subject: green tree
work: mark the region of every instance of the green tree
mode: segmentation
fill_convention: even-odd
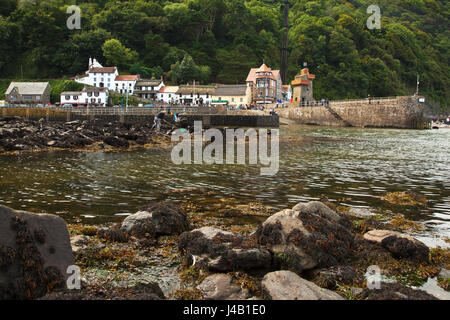
[[[105,57],[108,64],[113,66],[124,67],[128,67],[131,63],[137,59],[137,53],[126,47],[122,45],[120,41],[116,39],[112,39],[105,41],[102,47],[103,55]]]

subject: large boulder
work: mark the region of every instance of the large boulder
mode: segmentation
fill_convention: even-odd
[[[272,272],[265,275],[262,281],[262,288],[264,293],[272,300],[344,300],[340,295],[332,291],[320,287],[315,284],[300,277],[296,274],[290,271],[281,270],[281,271]]]
[[[240,285],[233,283],[231,276],[226,274],[214,274],[209,276],[199,285],[196,287],[203,293],[203,299],[208,300],[241,300],[248,299],[250,296],[248,289],[243,288],[242,289]]]
[[[175,205],[169,204],[159,203],[148,207],[126,218],[122,223],[121,230],[137,237],[157,237],[163,235],[179,234],[185,231],[189,228],[187,217]]]
[[[424,261],[426,263],[429,259],[429,248],[425,244],[418,240],[410,236],[398,233],[398,232],[387,230],[372,230],[364,234],[364,239],[368,240],[368,241],[380,244],[384,248],[390,252],[394,258],[402,258],[420,262]]]
[[[305,204],[302,203],[297,205],[291,210],[287,209],[279,212],[270,217],[258,228],[257,235],[258,243],[267,247],[273,253],[274,259],[274,267],[281,269],[287,269],[299,272],[317,267],[326,267],[336,265],[343,261],[351,251],[354,241],[354,236],[350,231],[350,221],[345,217],[341,216],[322,203],[316,201]]]
[[[179,250],[186,254],[190,262],[202,268],[218,272],[225,272],[235,270],[268,269],[271,265],[271,255],[269,251],[256,247],[255,243],[237,234],[210,227],[204,227],[193,231],[184,233],[180,236],[179,243]]]
[[[17,211],[0,205],[0,299],[34,299],[40,297],[55,288],[65,287],[65,282],[70,274],[66,274],[68,267],[74,265],[74,261],[69,234],[64,220],[57,216],[46,214],[36,214],[23,211]]]

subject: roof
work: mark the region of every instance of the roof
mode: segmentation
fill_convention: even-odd
[[[259,68],[253,68],[250,70],[246,80],[246,82],[255,82],[256,76],[256,72],[258,72],[264,65]],[[280,70],[272,70],[266,66],[272,73],[272,74],[276,80],[277,79],[280,77]]]
[[[215,96],[246,96],[247,86],[246,84],[241,84],[243,85],[221,85],[217,87],[214,93]]]
[[[115,73],[117,69],[116,67],[94,67],[89,70],[90,73]]]
[[[72,92],[66,91],[68,92],[63,92],[62,91],[61,96],[68,95],[81,95],[82,93],[81,91],[77,92]]]
[[[109,89],[105,88],[85,86],[82,91],[85,92],[107,92],[108,90]]]
[[[134,81],[139,79],[139,76],[137,75],[118,75],[120,76],[116,76],[115,81]]]
[[[179,89],[179,87],[177,86],[165,86],[161,88],[159,92],[162,93],[177,93]]]
[[[135,84],[138,86],[159,86],[163,81],[164,80],[158,79],[141,79]]]
[[[216,87],[214,86],[210,86],[194,85],[196,86],[190,85],[181,85],[176,93],[185,95],[194,94],[206,95],[205,94],[213,95],[215,91]]]
[[[23,95],[32,94],[43,94],[48,86],[49,86],[49,82],[11,82],[5,93],[5,94],[9,94],[13,89],[13,88],[17,88],[19,94]]]
[[[255,81],[256,71],[259,69],[257,68],[252,68],[250,71],[246,80],[246,82],[253,82]]]
[[[311,80],[305,79],[296,79],[291,82],[291,84],[294,86],[305,85],[309,85],[310,81]]]
[[[264,62],[257,71],[258,72],[270,72],[272,71],[271,68],[269,68]]]

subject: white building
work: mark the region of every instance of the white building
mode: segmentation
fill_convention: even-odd
[[[73,105],[74,107],[81,106],[99,106],[103,107],[108,105],[109,97],[109,93],[108,89],[104,88],[88,87],[84,87],[82,91],[78,92],[61,92],[60,102],[62,106],[69,104]]]
[[[152,100],[159,99],[159,94],[162,88],[165,87],[164,83],[162,79],[157,80],[151,79],[142,79],[138,81],[137,80],[135,87],[135,92],[134,90],[135,95],[136,95],[143,99],[148,99]]]
[[[177,93],[180,104],[191,105],[195,106],[202,105],[211,105],[216,87],[214,86],[198,85],[180,85]]]
[[[86,75],[82,77],[76,77],[74,81],[85,84],[90,86],[103,88],[104,87],[110,90],[115,90],[115,80],[118,75],[118,69],[115,67],[103,67],[95,58],[93,59],[89,58],[89,68],[87,72],[86,70]]]
[[[179,104],[179,96],[177,93],[180,87],[176,86],[165,86],[161,88],[157,94],[157,100],[168,104]]]
[[[132,95],[134,93],[137,81],[141,78],[137,75],[119,75],[115,77],[114,85],[114,89],[111,89],[119,93],[124,94],[129,93],[127,94]]]

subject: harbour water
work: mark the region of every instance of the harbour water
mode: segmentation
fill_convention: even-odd
[[[416,237],[432,246],[450,246],[443,239],[450,236],[450,130],[404,130],[382,129],[338,128],[292,125],[280,127],[280,167],[277,176],[260,176],[260,167],[233,165],[175,165],[171,163],[170,150],[153,149],[129,152],[111,153],[42,152],[17,155],[0,155],[0,203],[16,209],[57,214],[69,221],[82,220],[87,223],[96,223],[119,220],[152,201],[165,200],[196,202],[213,215],[220,215],[224,211],[218,211],[219,204],[245,205],[251,202],[258,202],[276,209],[288,208],[299,202],[327,197],[330,201],[353,207],[360,212],[382,213],[392,210],[427,227]],[[428,198],[427,207],[413,208],[392,208],[380,198],[387,193],[408,190],[419,192]],[[236,217],[237,223],[243,223],[257,217]],[[185,188],[187,192],[176,192]]]

